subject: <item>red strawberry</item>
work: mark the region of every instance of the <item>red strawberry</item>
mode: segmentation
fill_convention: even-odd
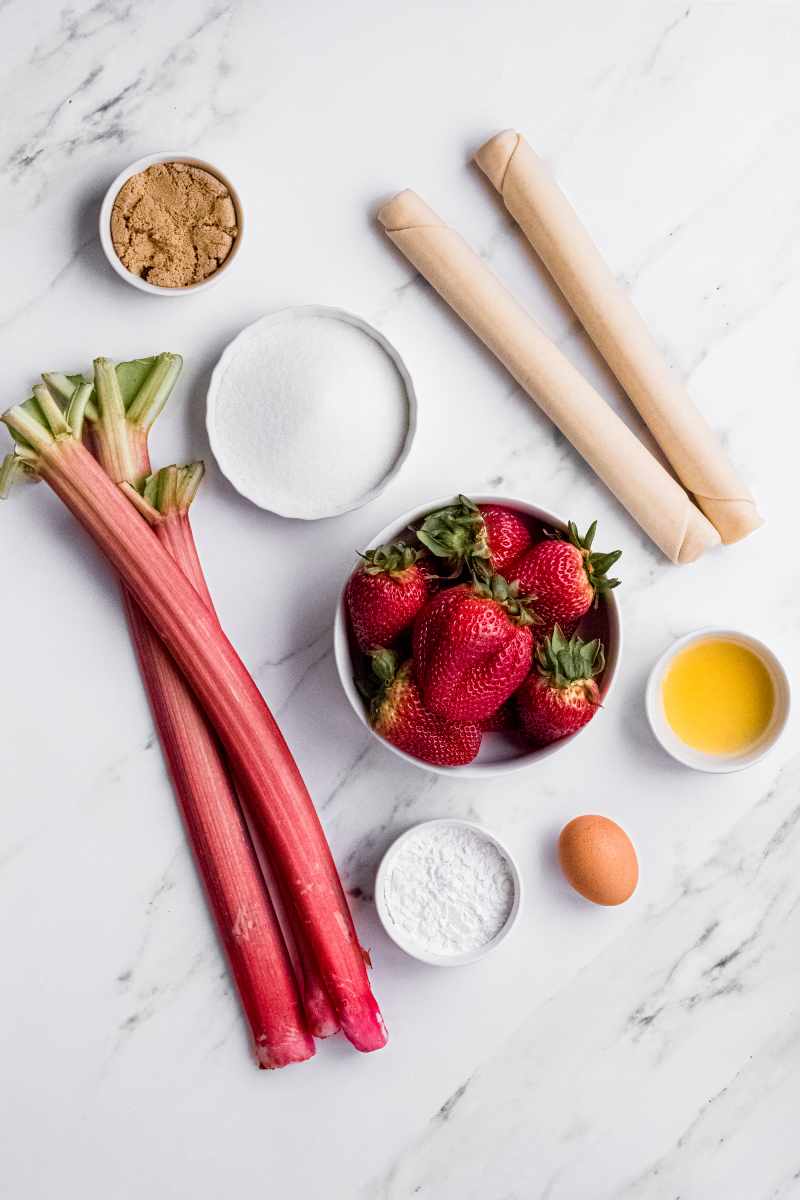
[[[515,565],[512,575],[522,591],[534,599],[537,614],[545,631],[550,631],[556,623],[569,634],[602,593],[619,585],[619,579],[608,579],[606,573],[621,555],[621,551],[604,554],[594,553],[591,548],[598,522],[594,521],[582,539],[576,525],[570,521],[567,535],[549,530],[547,539],[532,546]]]
[[[436,557],[444,560],[451,574],[458,575],[466,564],[475,576],[486,581],[493,574],[506,575],[511,565],[532,543],[531,533],[523,518],[513,510],[498,504],[477,506],[465,496],[460,495],[454,504],[428,514],[417,533],[418,538]]]
[[[532,659],[533,637],[531,626],[534,619],[526,604],[502,577],[495,576],[489,584],[462,584],[444,591],[428,602],[415,621],[413,636],[413,651],[418,681],[425,705],[433,713],[451,720],[479,721],[493,714],[516,689],[528,673]]]
[[[522,517],[516,512],[502,505],[480,505],[479,509],[485,521],[493,571],[508,578],[511,565],[531,546],[532,540],[531,532]]]
[[[557,624],[552,633],[536,650],[535,669],[515,695],[522,730],[538,745],[545,745],[576,732],[592,719],[600,703],[600,691],[594,677],[602,672],[605,664],[603,648],[598,638],[586,644],[574,633],[568,642]]]
[[[411,624],[428,597],[428,583],[426,574],[417,562],[422,552],[400,542],[379,547],[364,554],[362,563],[351,576],[346,589],[346,601],[354,634],[359,647],[365,652],[374,647],[387,645]]]
[[[495,713],[479,722],[480,727],[483,733],[498,732],[511,732],[519,728],[515,706],[512,699],[504,703]]]
[[[370,717],[375,731],[398,748],[427,763],[440,766],[456,766],[471,762],[480,750],[481,732],[477,724],[452,722],[433,715],[424,707],[415,678],[414,664],[410,659],[398,668],[397,656],[391,650],[377,649],[371,654],[373,670],[380,683],[380,689],[370,704]]]

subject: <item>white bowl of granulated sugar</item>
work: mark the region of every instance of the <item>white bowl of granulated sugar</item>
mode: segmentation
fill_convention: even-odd
[[[260,507],[282,516],[310,520],[338,515],[357,508],[377,497],[400,469],[411,448],[416,428],[416,399],[411,378],[398,352],[380,332],[358,317],[343,310],[321,306],[301,306],[266,316],[244,329],[226,348],[213,371],[208,391],[207,426],[211,448],[223,474],[241,494]]]
[[[378,869],[375,886],[375,906],[386,933],[406,953],[429,965],[454,966],[476,962],[501,944],[509,934],[519,914],[522,900],[521,875],[509,851],[500,841],[480,825],[457,818],[444,818],[418,823],[396,839],[385,853]]]

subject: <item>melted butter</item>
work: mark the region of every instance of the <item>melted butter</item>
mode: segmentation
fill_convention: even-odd
[[[746,646],[720,638],[710,638],[689,646],[674,657],[662,683],[662,698],[667,721],[679,738],[694,749],[715,755],[736,755],[744,752],[757,743],[766,731],[774,711],[775,695],[772,679],[762,660]]]

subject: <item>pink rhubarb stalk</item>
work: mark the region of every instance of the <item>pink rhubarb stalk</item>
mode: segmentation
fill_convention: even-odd
[[[202,463],[183,469],[172,467],[164,468],[146,482],[145,491],[148,501],[159,514],[160,519],[154,519],[153,528],[160,542],[168,551],[212,612],[214,608],[196,548],[188,513],[187,488],[196,488],[202,475]],[[306,938],[301,931],[287,885],[277,864],[271,864],[290,928],[297,956],[306,1026],[315,1037],[324,1038],[338,1032],[339,1024],[321,979]],[[169,658],[159,641],[155,638],[163,655]],[[183,688],[188,692],[184,680],[180,677]]]
[[[178,669],[129,590],[122,588],[131,637],[192,851],[249,1027],[260,1068],[275,1068],[306,1060],[315,1053],[313,1040],[305,1026],[297,985],[278,919],[264,882],[258,859],[214,734]],[[150,473],[146,433],[176,379],[181,360],[172,355],[160,355],[148,373],[150,404],[138,422],[128,420],[115,372],[116,421],[99,422],[100,405],[92,400],[97,433],[91,440],[105,470],[115,475],[123,471],[137,481]],[[165,502],[188,522],[188,509],[202,477],[202,466],[169,474],[169,486],[158,489]],[[166,547],[187,576],[195,566],[182,541]],[[74,396],[77,383],[45,377],[54,397]],[[33,393],[40,402],[41,392],[36,388]],[[107,393],[107,379],[100,388]]]
[[[178,670],[130,593],[124,592],[131,633],[190,842],[251,1031],[259,1067],[272,1069],[310,1058],[314,1053],[314,1041],[305,1027],[297,986],[277,918],[264,884],[257,858],[211,731]]]
[[[361,1051],[376,1050],[386,1043],[386,1029],[368,982],[364,958],[333,860],[317,815],[290,751],[261,695],[209,609],[134,506],[149,507],[127,483],[116,487],[70,430],[79,415],[68,411],[66,418],[53,399],[44,397],[9,410],[2,417],[17,441],[16,461],[2,470],[5,482],[16,468],[33,471],[45,479],[96,542],[138,602],[186,678],[222,742],[254,822],[289,884],[299,925],[309,943],[327,993],[346,1037]]]
[[[91,443],[104,470],[115,483],[127,482],[142,491],[151,471],[148,441],[149,430],[166,402],[179,373],[183,361],[175,354],[162,354],[153,360],[140,360],[115,367],[108,359],[98,358],[94,365],[94,398],[85,411],[92,430]],[[188,497],[187,503],[177,504],[175,468],[165,469],[147,483],[148,498],[159,516],[153,525],[156,535],[184,572],[211,611],[215,612],[191,531],[188,508],[202,476],[202,464],[195,464],[190,472],[184,473],[182,490]],[[273,871],[292,932],[307,1028],[314,1036],[324,1038],[338,1031],[339,1025],[310,950],[296,917],[278,864]],[[54,397],[71,402],[76,384],[64,376],[43,376]],[[151,364],[142,378],[144,363]]]
[[[189,838],[252,1034],[259,1066],[273,1069],[314,1056],[314,1040],[305,1025],[298,989],[280,926],[266,887],[252,842],[215,738],[186,683],[130,591],[123,589],[132,638]],[[167,489],[176,513],[184,513],[202,473],[175,472],[175,486]],[[193,563],[179,542],[170,546],[170,553],[184,574],[191,578]]]

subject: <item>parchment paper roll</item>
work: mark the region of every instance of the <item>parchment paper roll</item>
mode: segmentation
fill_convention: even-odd
[[[727,458],[719,442],[679,380],[673,375],[634,305],[605,262],[565,195],[525,139],[515,131],[505,131],[490,139],[476,154],[474,159],[500,193],[507,208],[545,264],[574,311],[653,434],[679,478],[720,533],[723,542],[732,544],[763,524],[752,497]]]
[[[651,538],[673,562],[694,561],[705,549],[719,542],[718,534],[679,486],[547,336],[454,229],[448,228],[417,194],[406,189],[381,208],[377,216],[392,241],[504,365],[592,467]]]

